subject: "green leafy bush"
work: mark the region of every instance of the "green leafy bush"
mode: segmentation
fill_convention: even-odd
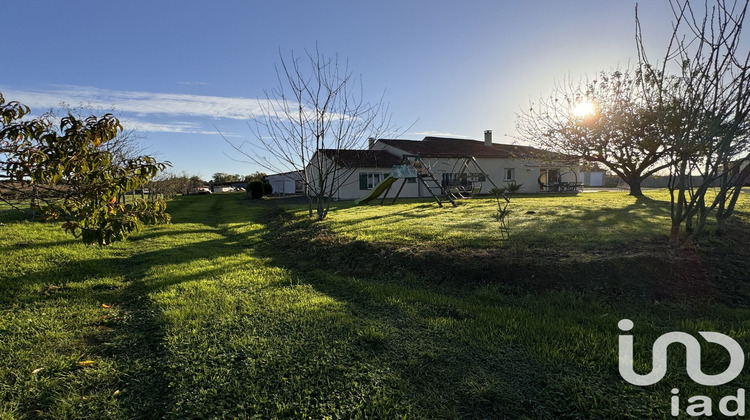
[[[141,230],[144,224],[167,223],[166,203],[160,200],[130,204],[118,201],[126,192],[140,189],[171,164],[148,156],[131,157],[117,161],[107,145],[116,140],[124,127],[112,113],[99,117],[93,116],[83,119],[70,114],[60,119],[58,128],[47,116],[24,119],[31,111],[29,107],[14,101],[7,103],[0,93],[0,167],[4,169],[6,178],[13,181],[2,185],[16,196],[14,200],[0,195],[0,201],[13,205],[28,200],[33,211],[41,211],[46,219],[63,221],[62,228],[88,244],[106,245],[123,240],[130,234]]]
[[[260,199],[264,196],[264,191],[263,182],[258,180],[256,180],[248,183],[247,191],[252,199]]]

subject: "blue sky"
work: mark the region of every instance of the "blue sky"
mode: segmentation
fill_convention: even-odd
[[[172,172],[196,174],[208,180],[214,172],[247,174],[263,168],[231,158],[240,159],[218,133],[219,129],[232,140],[253,140],[247,124],[267,90],[277,85],[274,67],[280,55],[318,47],[326,54],[337,53],[363,81],[366,98],[376,101],[384,92],[395,124],[405,130],[404,138],[419,139],[428,134],[480,139],[484,130],[492,129],[495,142],[513,142],[515,114],[567,76],[575,80],[599,71],[626,66],[635,60],[634,2],[622,0],[493,1],[383,0],[370,2],[344,1],[242,1],[238,0],[180,1],[25,0],[3,3],[3,42],[0,88],[6,99],[27,103],[38,115],[62,102],[115,109],[125,124],[142,134],[149,152],[173,163]],[[639,6],[645,36],[656,55],[667,40],[671,13],[667,1],[649,0]]]

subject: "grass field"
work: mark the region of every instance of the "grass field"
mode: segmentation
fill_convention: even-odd
[[[250,204],[242,194],[181,197],[170,202],[171,225],[155,227],[107,248],[88,247],[63,234],[58,224],[23,221],[13,210],[0,211],[0,355],[0,419],[9,418],[567,418],[669,418],[670,389],[679,387],[683,411],[690,395],[710,395],[716,402],[750,380],[746,372],[725,387],[702,387],[686,377],[682,352],[670,352],[670,372],[659,384],[645,388],[626,384],[617,371],[617,321],[627,317],[635,322],[636,359],[641,372],[650,369],[650,344],[667,331],[718,331],[732,335],[747,352],[750,347],[750,261],[747,195],[734,224],[735,233],[722,241],[709,239],[677,255],[667,255],[668,203],[659,191],[637,200],[622,193],[595,193],[564,197],[514,197],[510,239],[502,239],[492,215],[497,204],[491,198],[468,201],[456,208],[437,208],[433,203],[404,201],[392,206],[355,207],[341,202],[324,224],[298,217],[304,209],[273,200]],[[722,372],[729,359],[717,346],[704,346],[703,371]]]

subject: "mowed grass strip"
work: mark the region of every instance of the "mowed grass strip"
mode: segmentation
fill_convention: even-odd
[[[114,295],[123,287],[124,276],[117,262],[116,250],[87,247],[64,235],[58,224],[19,221],[12,210],[3,209],[3,216],[10,216],[0,221],[0,246],[3,262],[0,268],[0,355],[0,418],[17,418],[43,416],[59,418],[113,413],[118,411],[116,401],[110,397],[116,390],[117,368],[113,362],[102,358],[92,351],[94,342],[105,342],[110,333],[106,324],[120,315],[118,309],[110,306]],[[111,389],[108,395],[100,392],[102,388]]]
[[[499,284],[474,284],[463,287],[435,283],[417,273],[380,270],[354,275],[341,272],[335,263],[308,260],[330,252],[326,240],[285,231],[301,228],[294,218],[271,224],[265,206],[248,205],[242,194],[182,197],[170,203],[173,224],[156,227],[106,249],[87,247],[62,234],[57,224],[0,221],[0,245],[7,262],[0,270],[0,351],[0,417],[212,418],[217,417],[310,418],[653,418],[667,415],[671,387],[679,387],[683,395],[725,395],[735,390],[730,385],[707,390],[691,383],[678,354],[670,360],[670,376],[656,387],[642,388],[628,385],[617,374],[617,321],[625,316],[635,321],[636,352],[647,371],[652,341],[663,332],[711,330],[731,333],[744,348],[750,348],[748,310],[718,302],[697,307],[679,302],[618,302],[593,292],[543,291],[510,293]],[[539,221],[553,230],[573,212],[582,212],[578,229],[566,226],[557,232],[569,247],[585,249],[592,244],[630,244],[665,234],[649,225],[664,225],[664,202],[659,199],[640,203],[584,195],[562,198],[555,213],[542,214],[544,220],[512,221],[512,241],[496,241],[492,218],[493,200],[474,200],[455,209],[438,209],[430,203],[405,203],[390,207],[341,207],[323,225],[332,235],[376,245],[386,243],[412,247],[493,248],[501,250],[518,237],[517,247],[548,250]],[[519,204],[518,220],[550,210],[556,198],[517,198],[512,205]],[[615,230],[587,232],[598,207]],[[725,358],[718,350],[709,353],[704,371],[720,371]],[[458,227],[446,235],[439,227],[448,221]],[[626,223],[635,223],[625,238],[613,232],[626,231]],[[288,242],[295,241],[299,252],[287,253]],[[370,257],[385,267],[389,262],[375,254]],[[461,276],[461,267],[452,267],[453,275]]]
[[[512,240],[505,241],[498,228],[498,223],[494,217],[498,207],[495,198],[485,197],[459,201],[460,205],[454,208],[447,202],[442,209],[433,201],[406,199],[384,206],[374,205],[354,206],[350,203],[340,204],[346,210],[331,212],[329,223],[333,230],[340,234],[367,241],[390,242],[408,245],[418,243],[456,247],[486,248],[491,247],[547,247],[564,251],[568,248],[595,244],[599,246],[620,245],[643,239],[667,236],[670,221],[667,190],[647,190],[644,197],[632,197],[622,192],[581,193],[576,195],[542,194],[512,196],[508,208],[511,212],[509,219]]]
[[[241,195],[226,197],[192,197],[172,202],[173,225],[156,227],[110,248],[87,247],[62,234],[57,224],[7,222],[0,229],[7,263],[2,270],[3,298],[0,345],[5,356],[0,365],[0,413],[7,418],[44,416],[52,418],[94,417],[131,418],[135,417],[206,418],[218,416],[301,417],[338,413],[346,418],[376,411],[384,415],[409,411],[398,401],[389,401],[391,373],[373,368],[351,351],[356,334],[353,318],[346,304],[320,293],[305,282],[253,255],[253,249],[261,240],[262,227],[251,220],[259,210],[244,205]]]

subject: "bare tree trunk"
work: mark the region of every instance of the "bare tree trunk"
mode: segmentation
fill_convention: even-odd
[[[669,0],[674,16],[671,36],[665,52],[657,63],[649,63],[636,11],[636,42],[642,79],[649,86],[656,87],[648,98],[654,108],[660,110],[659,128],[665,138],[669,138],[676,162],[670,174],[671,216],[670,243],[677,246],[682,223],[691,232],[690,237],[695,238],[706,230],[707,220],[713,210],[717,212],[717,232],[723,232],[726,220],[733,209],[732,199],[735,195],[727,176],[740,165],[731,162],[740,153],[746,154],[750,143],[747,135],[750,110],[750,52],[739,50],[743,46],[741,32],[750,1],[726,2],[719,0],[692,2],[688,0]],[[716,197],[706,196],[709,190],[717,189],[715,180],[721,180]],[[691,177],[695,172],[702,175],[702,181],[694,181]],[[668,74],[669,69],[679,69],[674,77]]]
[[[37,188],[35,183],[31,183],[31,190],[32,190],[31,194],[30,205],[30,213],[31,219],[34,219],[36,215],[37,199]]]
[[[324,220],[327,214],[326,215],[325,208],[325,201],[326,201],[325,197],[321,196],[320,195],[317,204],[316,212],[317,214],[317,220],[320,221]]]
[[[320,221],[327,216],[330,198],[337,192],[330,187],[338,181],[335,172],[339,151],[358,148],[370,137],[378,137],[384,130],[390,130],[388,116],[378,115],[387,110],[382,101],[371,103],[363,99],[361,83],[356,80],[345,65],[340,65],[337,56],[327,57],[316,49],[301,58],[292,54],[290,60],[283,57],[277,70],[278,87],[266,94],[268,101],[261,105],[262,110],[256,118],[253,133],[259,144],[245,143],[237,146],[225,138],[228,143],[251,161],[273,172],[302,172],[309,217],[317,217]],[[254,151],[242,148],[261,150],[269,159]]]
[[[681,224],[674,221],[672,221],[670,232],[670,238],[669,242],[671,248],[676,248],[680,246],[682,242],[681,228]]]
[[[729,188],[723,194],[721,205],[716,216],[717,223],[716,232],[717,235],[724,235],[726,228],[726,222],[732,215],[746,179],[750,176],[750,163],[743,170],[739,171],[736,177],[732,181],[732,186]],[[750,157],[744,159],[749,161]]]
[[[628,180],[626,180],[626,182],[629,186],[629,195],[638,197],[643,196],[643,195],[640,178],[636,177],[636,178]]]
[[[694,228],[691,233],[691,238],[697,238],[704,232],[709,212],[709,210],[706,205],[705,198],[704,196],[699,196],[695,206],[696,219],[696,223]]]

